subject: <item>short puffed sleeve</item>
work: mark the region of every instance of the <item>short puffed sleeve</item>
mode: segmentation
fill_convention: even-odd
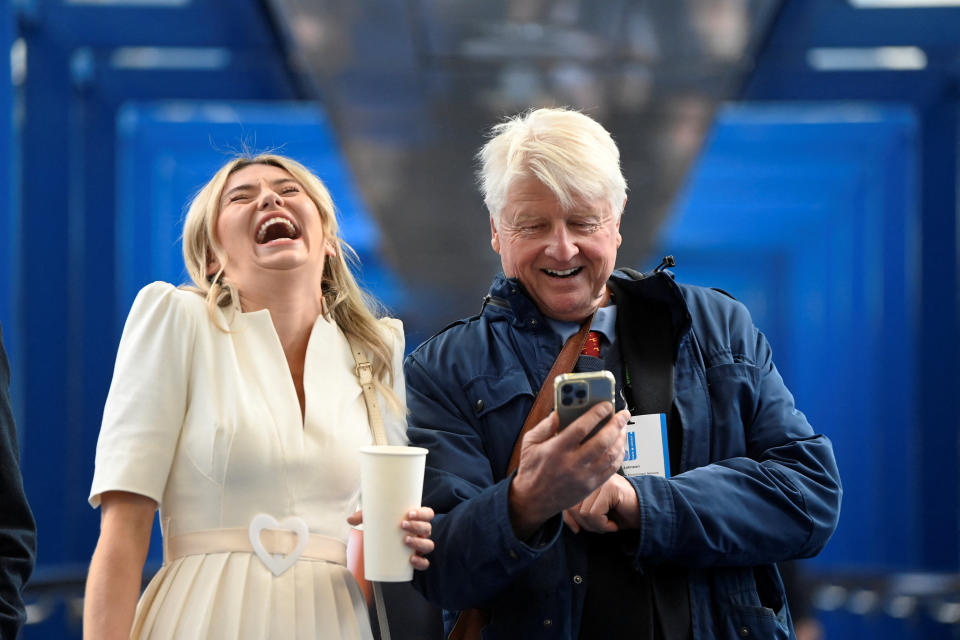
[[[194,293],[177,289],[170,284],[155,282],[143,288],[136,297],[123,330],[97,445],[94,476],[89,501],[94,508],[99,507],[101,494],[107,491],[120,490],[139,494],[161,502],[189,400],[191,361],[199,323],[205,310],[202,298]]]
[[[388,443],[396,445],[404,445],[408,443],[405,404],[406,397],[403,370],[405,340],[402,323],[399,319],[391,318],[381,318],[380,323],[393,350],[392,373],[393,381],[392,388],[398,400],[403,406],[400,413],[387,409],[383,416]],[[382,402],[380,406],[389,406]]]

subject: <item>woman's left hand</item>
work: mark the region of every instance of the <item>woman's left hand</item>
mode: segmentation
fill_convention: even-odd
[[[401,521],[401,528],[409,534],[404,537],[404,544],[414,551],[410,558],[410,562],[416,570],[426,570],[429,566],[429,562],[424,556],[432,552],[435,546],[430,537],[432,530],[432,526],[430,522],[434,517],[435,513],[430,507],[418,507],[407,512],[405,519]],[[354,526],[362,523],[362,511],[358,510],[347,519],[348,523]]]

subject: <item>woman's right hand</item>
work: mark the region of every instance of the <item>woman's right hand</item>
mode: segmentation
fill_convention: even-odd
[[[83,637],[90,640],[129,640],[141,586],[143,568],[149,546],[151,532],[157,506],[154,500],[141,495],[120,491],[111,491],[101,494],[101,531],[91,563],[86,583],[83,622]]]
[[[406,517],[401,523],[401,527],[410,535],[405,536],[404,543],[415,552],[409,560],[416,570],[426,570],[429,566],[429,561],[424,557],[434,550],[435,544],[431,538],[432,528],[431,521],[434,517],[434,511],[429,507],[418,507],[407,512]]]
[[[432,531],[431,521],[435,515],[434,511],[429,507],[418,507],[408,511],[405,518],[401,522],[401,528],[409,534],[404,537],[404,544],[414,551],[410,558],[410,562],[416,570],[426,570],[429,566],[429,561],[424,557],[433,551],[435,544],[430,538]],[[353,526],[357,526],[363,522],[362,510],[358,510],[347,518],[347,522]]]

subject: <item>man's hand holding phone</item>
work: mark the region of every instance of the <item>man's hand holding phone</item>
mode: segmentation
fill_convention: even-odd
[[[614,406],[609,402],[601,402],[592,406],[562,430],[558,432],[559,422],[556,410],[529,431],[523,439],[518,470],[511,483],[508,501],[512,526],[518,538],[527,539],[550,518],[568,508],[580,503],[617,472],[624,458],[626,427],[630,414],[626,410],[614,413]],[[604,424],[591,435],[599,423]]]

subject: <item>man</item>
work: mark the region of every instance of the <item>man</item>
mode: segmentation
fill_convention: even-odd
[[[742,305],[720,292],[676,283],[667,272],[614,271],[626,193],[616,145],[602,126],[581,113],[560,109],[538,109],[500,124],[480,153],[480,180],[491,222],[491,245],[500,255],[504,274],[494,280],[480,315],[455,323],[419,347],[405,362],[411,442],[429,449],[423,502],[436,510],[431,568],[416,578],[418,588],[444,611],[448,631],[458,611],[482,607],[489,615],[483,638],[793,638],[793,631],[775,562],[817,554],[834,531],[842,492],[830,442],[812,431],[772,363],[770,348]],[[603,402],[559,433],[553,412],[524,435],[517,471],[506,471],[515,441],[536,394],[567,338],[590,318],[599,335],[599,351],[579,356],[576,371],[608,369],[617,377],[617,410]],[[618,469],[624,460],[626,430],[636,449],[665,445],[660,469],[635,475]],[[664,414],[667,435],[662,441],[635,430],[646,415]],[[587,437],[602,418],[602,428]]]
[[[0,328],[0,506],[0,582],[0,638],[14,639],[25,620],[25,612],[22,590],[33,569],[36,549],[36,532],[34,519],[25,497],[18,459],[17,435],[12,413],[9,393],[10,375],[8,362],[2,340],[2,328]]]

